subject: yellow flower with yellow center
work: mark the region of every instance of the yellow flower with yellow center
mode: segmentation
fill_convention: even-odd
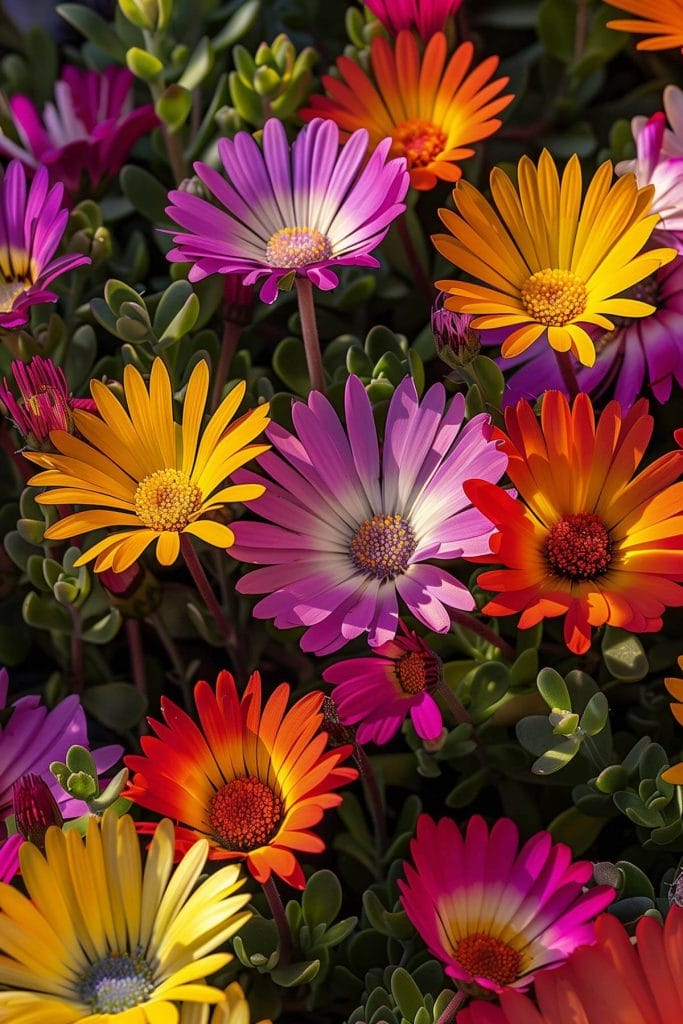
[[[251,501],[264,492],[263,484],[223,485],[233,472],[268,449],[268,444],[251,444],[269,423],[267,404],[250,411],[230,425],[244,397],[246,386],[242,381],[228,394],[202,430],[209,383],[208,363],[200,361],[192,372],[184,399],[181,425],[174,421],[171,382],[163,361],[159,357],[153,362],[148,390],[140,373],[130,365],[125,368],[123,384],[127,411],[102,382],[91,381],[91,392],[99,414],[74,409],[74,425],[81,437],[54,430],[49,437],[56,452],[25,452],[24,456],[44,469],[30,480],[33,485],[48,488],[35,499],[41,504],[86,506],[47,528],[46,539],[62,540],[105,528],[109,532],[78,558],[77,566],[95,560],[95,572],[110,569],[120,573],[133,564],[152,541],[156,543],[156,556],[161,564],[171,565],[179,554],[181,533],[189,534],[218,547],[229,548],[235,540],[231,529],[211,516],[229,503]]]

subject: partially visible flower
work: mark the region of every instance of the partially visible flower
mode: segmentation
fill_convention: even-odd
[[[615,173],[619,176],[634,172],[639,188],[649,185],[655,187],[650,212],[659,214],[660,220],[651,236],[651,243],[675,247],[679,253],[683,253],[683,157],[666,155],[663,150],[666,127],[666,116],[659,111],[643,123],[638,119],[633,119],[632,128],[637,151],[635,160],[622,161],[615,166]]]
[[[662,154],[668,156],[683,157],[683,89],[671,84],[666,86],[663,92],[663,106],[668,126],[665,130],[662,150]],[[643,116],[633,118],[631,123],[634,135],[639,128],[645,125],[647,119]]]
[[[20,398],[14,397],[5,378],[0,388],[0,399],[6,407],[10,416],[28,444],[40,447],[49,441],[49,435],[52,430],[73,431],[72,410],[81,408],[92,412],[96,411],[95,403],[89,399],[77,399],[70,395],[64,371],[50,360],[39,356],[34,356],[28,364],[20,360],[13,361],[11,365],[12,374],[19,391]]]
[[[23,842],[22,836],[16,833],[0,844],[0,883],[9,883],[15,875],[19,866],[19,850]]]
[[[491,524],[471,506],[463,491],[464,482],[475,477],[497,482],[507,462],[493,439],[488,415],[475,416],[464,427],[465,398],[458,394],[447,408],[444,386],[434,384],[420,401],[412,378],[405,378],[395,390],[388,409],[381,457],[371,402],[360,379],[350,375],[345,388],[346,432],[328,399],[313,391],[306,402],[296,402],[292,411],[295,435],[273,424],[267,434],[279,454],[269,453],[258,460],[267,478],[245,470],[236,478],[247,484],[265,483],[266,492],[257,509],[267,522],[235,522],[235,558],[263,566],[238,580],[239,593],[268,594],[252,610],[256,618],[274,618],[276,628],[307,627],[300,641],[303,650],[328,655],[366,632],[373,648],[394,638],[398,627],[398,598],[427,628],[444,633],[450,628],[449,608],[472,610],[475,601],[466,586],[445,569],[430,563],[488,552]]]
[[[226,989],[224,994],[225,999],[217,1004],[212,1012],[207,1006],[185,1003],[181,1010],[179,1024],[250,1024],[251,1019],[249,1006],[243,990],[238,982],[232,982]],[[262,1020],[258,1024],[271,1024],[270,1020]]]
[[[251,323],[254,307],[254,287],[243,284],[241,274],[226,274],[225,279],[222,311],[224,322],[231,323],[241,327]]]
[[[265,302],[274,302],[282,278],[302,276],[324,291],[338,285],[337,268],[349,265],[376,267],[380,264],[371,254],[385,236],[392,221],[405,209],[404,198],[409,184],[403,160],[388,160],[389,139],[376,148],[367,162],[368,132],[359,130],[339,150],[339,132],[335,124],[318,119],[301,130],[291,148],[282,122],[271,117],[264,126],[262,150],[248,132],[239,132],[233,139],[221,138],[217,146],[224,173],[198,162],[194,169],[218,205],[182,191],[171,191],[167,213],[184,231],[173,235],[177,247],[168,254],[169,261],[193,262],[188,279],[195,282],[211,274],[238,274],[246,286],[264,278],[259,297]]]
[[[433,189],[439,179],[455,182],[463,174],[458,162],[475,154],[470,145],[494,134],[502,122],[495,117],[514,99],[511,94],[499,95],[509,82],[507,77],[493,79],[499,62],[497,57],[489,57],[472,69],[474,48],[471,42],[462,43],[448,60],[448,43],[442,31],[432,35],[422,55],[413,33],[400,31],[393,45],[381,36],[373,38],[370,49],[370,61],[374,80],[351,58],[344,56],[337,59],[338,77],[324,75],[321,80],[327,96],[311,96],[310,105],[298,112],[303,121],[321,117],[332,119],[347,134],[362,128],[369,132],[371,150],[385,154],[389,145],[391,156],[406,158],[412,187],[422,190]]]
[[[592,919],[614,899],[615,889],[598,885],[586,893],[583,888],[592,877],[592,864],[586,860],[572,863],[570,847],[553,841],[549,832],[538,832],[519,849],[519,832],[511,818],[500,818],[490,830],[481,816],[470,818],[464,838],[453,820],[444,817],[436,822],[423,813],[418,820],[416,838],[411,841],[410,853],[415,864],[405,863],[405,881],[398,881],[403,907],[432,954],[445,964],[445,973],[460,983],[500,993],[511,988],[525,990],[539,971],[560,965],[575,948],[595,940]]]
[[[401,624],[404,633],[375,648],[370,657],[358,658],[336,663],[323,671],[323,679],[334,686],[333,696],[343,724],[357,725],[356,738],[362,744],[372,741],[381,744],[388,742],[396,733],[409,713],[419,738],[432,741],[440,736],[443,724],[440,711],[432,695],[442,672],[440,658],[414,633]]]
[[[33,773],[29,773],[17,779],[13,785],[13,809],[17,831],[24,839],[33,843],[43,851],[48,828],[54,825],[61,828],[64,820],[59,807],[47,783],[39,776]]]
[[[683,0],[604,0],[609,6],[618,8],[636,16],[632,19],[620,19],[607,22],[607,28],[649,36],[637,43],[637,50],[661,50],[673,48],[683,49]]]
[[[118,173],[136,141],[158,123],[153,107],[148,105],[134,109],[133,85],[135,77],[126,69],[108,66],[103,73],[67,65],[55,85],[54,102],[46,104],[41,115],[27,95],[15,95],[8,101],[19,144],[0,131],[0,153],[19,159],[28,168],[35,172],[43,165],[49,173],[51,183],[61,182],[72,196],[79,194],[90,195],[102,182]]]
[[[678,723],[683,726],[683,678],[669,677],[664,680],[667,691],[675,699],[670,705],[671,712]],[[683,785],[683,761],[665,771],[662,776],[664,780],[672,784]],[[683,654],[678,660],[678,666],[683,671]]]
[[[210,1005],[222,1000],[222,993],[203,980],[232,961],[231,954],[214,952],[251,916],[244,909],[250,894],[236,892],[245,884],[237,866],[228,865],[198,885],[207,858],[207,842],[196,842],[173,873],[174,826],[168,819],[158,823],[143,867],[133,819],[108,810],[100,821],[94,816],[90,819],[85,840],[75,831],[48,830],[45,856],[31,843],[23,844],[20,854],[21,870],[28,897],[5,885],[0,885],[0,993],[0,1019],[19,1024],[73,1024],[98,1021],[102,1024],[174,1024],[178,1019],[177,1004],[187,1001]]]
[[[440,292],[434,302],[431,313],[431,327],[434,338],[437,355],[452,368],[469,364],[479,352],[481,347],[480,336],[481,332],[475,330],[471,327],[472,315],[454,312],[445,307],[446,293]]]
[[[415,28],[423,40],[427,41],[436,33],[442,31],[448,18],[455,14],[463,0],[364,0],[365,5],[382,23],[391,35],[397,35],[401,30]]]

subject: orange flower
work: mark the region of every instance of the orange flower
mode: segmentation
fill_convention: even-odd
[[[683,679],[674,677],[669,677],[664,680],[667,689],[669,693],[675,700],[670,705],[673,716],[679,724],[683,725]],[[666,781],[672,784],[683,785],[683,761],[663,773],[662,778]],[[683,654],[678,660],[679,669],[683,670]]]
[[[336,61],[340,77],[323,76],[322,82],[328,96],[311,96],[310,106],[299,112],[304,122],[320,116],[333,120],[348,135],[360,127],[369,131],[372,150],[386,137],[393,138],[392,157],[406,157],[412,187],[422,190],[432,189],[439,179],[456,182],[463,172],[455,162],[474,155],[470,145],[492,135],[502,123],[494,117],[512,101],[513,95],[498,96],[509,81],[508,77],[492,79],[499,62],[497,57],[489,57],[470,71],[474,49],[470,42],[461,44],[447,63],[448,44],[444,32],[438,32],[431,37],[421,58],[417,42],[411,31],[403,30],[398,34],[394,46],[381,35],[371,43],[370,60],[374,82],[357,63],[344,55]]]
[[[342,797],[332,791],[357,778],[355,769],[337,766],[351,753],[348,745],[326,752],[327,734],[321,731],[323,694],[318,691],[307,694],[286,713],[290,689],[286,683],[278,686],[262,708],[260,675],[253,673],[240,702],[233,677],[226,671],[219,673],[215,694],[207,682],[199,681],[195,688],[195,702],[201,729],[176,705],[162,696],[161,707],[164,723],[148,720],[156,736],[142,737],[143,756],[128,756],[124,761],[135,774],[124,796],[143,807],[183,823],[176,831],[176,850],[180,854],[200,837],[210,840],[209,859],[243,859],[252,875],[262,884],[274,873],[296,888],[304,889],[304,876],[294,852],[318,853],[325,849],[323,841],[309,829],[319,823],[325,810],[341,803]]]
[[[637,19],[614,20],[607,23],[609,28],[633,33],[650,35],[652,36],[637,43],[637,50],[662,50],[672,48],[683,48],[683,0],[606,0],[611,7],[615,7],[635,15]]]
[[[509,457],[508,474],[521,500],[515,500],[508,491],[481,480],[464,483],[469,500],[499,528],[491,540],[491,554],[472,560],[505,565],[479,576],[480,587],[500,592],[483,610],[490,615],[521,613],[519,628],[529,628],[546,617],[565,615],[564,638],[571,651],[583,654],[590,646],[591,628],[607,624],[644,633],[661,629],[664,607],[683,605],[683,517],[680,513],[683,497],[683,483],[673,484],[683,468],[683,450],[665,454],[635,476],[654,428],[645,399],[637,402],[623,418],[617,401],[609,403],[596,423],[589,395],[579,394],[571,410],[565,395],[553,390],[543,396],[540,426],[530,405],[524,400],[506,411],[507,435],[501,433],[502,449]]]

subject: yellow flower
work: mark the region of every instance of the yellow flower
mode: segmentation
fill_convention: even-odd
[[[225,991],[225,1000],[217,1004],[211,1015],[208,1007],[197,1005],[184,1004],[181,1013],[180,1024],[210,1024],[227,1024],[250,1024],[250,1014],[249,1005],[240,984],[233,981]],[[271,1021],[264,1020],[259,1024],[271,1024]]]
[[[226,866],[195,888],[206,861],[208,842],[197,841],[173,872],[174,828],[167,818],[158,825],[143,866],[133,819],[106,811],[101,822],[91,817],[85,841],[74,829],[65,833],[53,826],[47,833],[45,856],[30,842],[21,849],[21,871],[29,899],[7,884],[0,884],[0,989],[0,1020],[17,1024],[179,1024],[177,1002],[219,1003],[222,993],[202,980],[225,966],[232,958],[228,953],[211,953],[233,935],[250,916],[243,908],[250,895],[234,893],[244,884],[238,867]]]
[[[442,255],[481,283],[452,280],[437,281],[437,287],[450,294],[445,307],[455,311],[476,314],[471,326],[476,329],[504,329],[509,332],[502,345],[502,356],[514,357],[543,337],[558,352],[571,351],[582,364],[592,366],[595,360],[595,347],[585,325],[595,325],[605,331],[613,329],[615,316],[640,317],[650,315],[656,308],[644,302],[618,296],[675,257],[675,249],[642,250],[659,218],[649,212],[653,194],[652,185],[639,189],[634,174],[625,174],[612,185],[612,164],[607,160],[596,172],[583,199],[581,167],[574,154],[560,179],[551,155],[544,150],[537,166],[526,156],[518,164],[518,190],[503,171],[495,167],[489,180],[496,210],[475,187],[461,180],[452,192],[457,212],[441,209],[440,216],[450,233],[433,236],[434,245]]]
[[[228,548],[235,542],[232,530],[209,515],[231,502],[245,502],[259,497],[265,489],[260,483],[220,487],[244,463],[268,450],[268,444],[250,444],[269,423],[267,404],[254,409],[228,427],[242,401],[247,386],[242,381],[227,395],[202,431],[209,381],[208,363],[200,361],[191,374],[183,404],[182,425],[175,423],[170,379],[163,361],[157,357],[152,366],[148,390],[140,373],[131,365],[125,367],[123,385],[128,412],[101,381],[92,380],[91,391],[99,415],[74,409],[74,425],[83,439],[56,430],[49,435],[56,452],[24,452],[26,458],[45,469],[31,478],[32,485],[50,488],[36,498],[39,504],[55,505],[72,504],[90,507],[68,515],[46,530],[46,539],[61,540],[104,528],[123,527],[91,546],[76,562],[77,567],[95,559],[95,572],[111,569],[120,573],[137,561],[149,544],[156,540],[156,557],[162,565],[171,565],[179,554],[181,533],[187,533],[217,547]]]

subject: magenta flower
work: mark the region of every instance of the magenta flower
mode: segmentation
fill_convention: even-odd
[[[75,407],[96,413],[95,403],[89,399],[76,399],[70,396],[64,371],[50,360],[35,355],[30,363],[26,364],[20,360],[14,361],[11,366],[13,376],[21,396],[17,400],[10,390],[6,378],[0,386],[0,399],[5,405],[18,430],[29,444],[43,445],[49,438],[50,430],[74,431],[71,412]]]
[[[226,176],[204,164],[196,163],[193,169],[222,208],[180,189],[169,193],[172,204],[165,212],[187,232],[173,235],[178,247],[168,254],[169,260],[194,263],[188,278],[193,282],[211,274],[241,274],[245,286],[265,278],[259,297],[268,304],[276,299],[279,281],[291,275],[306,277],[323,290],[333,289],[339,282],[334,269],[344,265],[380,266],[371,253],[385,236],[392,221],[405,209],[404,199],[409,182],[404,158],[386,161],[392,139],[383,140],[366,162],[369,135],[364,129],[355,132],[339,151],[339,130],[333,121],[316,119],[302,129],[290,149],[282,122],[272,117],[264,125],[262,150],[248,132],[240,132],[231,140],[222,137],[217,146]]]
[[[19,866],[19,850],[23,842],[23,838],[18,834],[14,834],[0,844],[0,882],[5,883],[9,883],[15,875]]]
[[[91,192],[105,180],[118,173],[136,141],[158,123],[153,107],[148,105],[134,109],[133,88],[134,76],[126,69],[109,67],[102,73],[66,65],[59,81],[55,84],[54,103],[47,103],[41,116],[32,101],[24,95],[16,95],[8,101],[20,144],[0,132],[0,153],[19,159],[28,168],[35,171],[42,165],[46,167],[53,183],[62,182],[71,195]]]
[[[405,378],[393,394],[388,410],[381,458],[371,403],[360,380],[352,375],[345,386],[346,433],[328,400],[317,391],[292,408],[295,435],[272,423],[266,434],[275,449],[256,460],[270,478],[256,510],[269,522],[234,522],[235,543],[230,553],[237,559],[265,566],[244,576],[236,586],[242,594],[268,594],[253,608],[256,618],[273,618],[278,628],[307,627],[300,644],[304,650],[327,655],[365,632],[374,648],[393,640],[398,626],[398,597],[419,621],[436,632],[447,632],[451,624],[447,607],[471,610],[475,603],[468,589],[447,571],[428,562],[488,553],[492,525],[466,498],[462,484],[473,477],[498,482],[508,461],[492,439],[489,416],[477,415],[463,429],[464,397],[458,394],[445,411],[445,390],[439,383],[431,387],[420,404],[412,378]],[[244,469],[234,476],[236,482],[265,482],[256,474]]]
[[[435,823],[428,815],[419,816],[416,837],[410,844],[414,865],[405,863],[406,881],[398,881],[403,908],[431,952],[445,964],[445,973],[461,984],[475,984],[486,990],[526,989],[538,971],[560,965],[575,948],[595,941],[592,919],[614,900],[615,890],[608,886],[596,886],[585,893],[584,886],[592,877],[592,863],[585,861],[572,862],[569,846],[553,842],[549,832],[538,832],[519,849],[518,828],[510,818],[499,819],[489,831],[482,816],[471,817],[464,839],[454,821],[444,818]]]
[[[443,30],[446,20],[459,9],[463,0],[364,0],[365,5],[379,19],[390,34],[395,36],[403,29],[416,29],[423,40],[427,41],[432,35]]]
[[[28,309],[33,304],[57,301],[57,295],[45,289],[55,278],[77,267],[91,262],[89,257],[76,253],[54,258],[55,252],[62,238],[68,218],[68,211],[62,207],[63,185],[56,185],[48,190],[48,174],[44,168],[39,169],[28,190],[24,169],[19,161],[12,161],[0,183],[0,327],[11,329],[19,327],[28,322]]]

